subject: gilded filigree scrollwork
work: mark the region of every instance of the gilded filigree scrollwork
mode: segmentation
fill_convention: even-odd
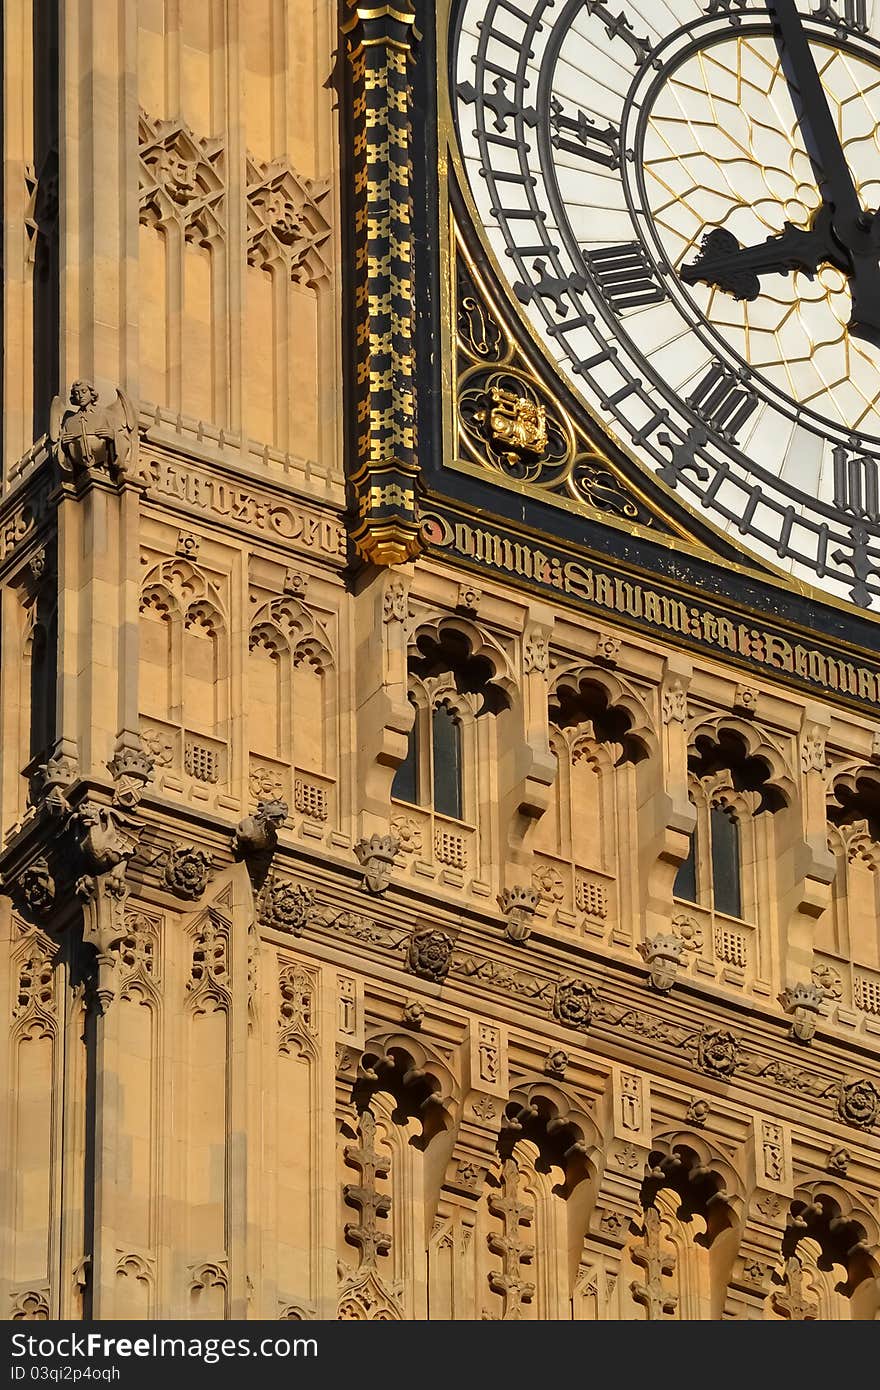
[[[459,449],[465,461],[497,473],[512,481],[644,526],[657,523],[622,482],[606,452],[577,428],[566,410],[542,388],[523,355],[508,336],[495,309],[461,247],[456,262],[457,379],[457,420]]]
[[[463,259],[459,257],[456,264],[457,286],[457,323],[460,346],[467,355],[481,361],[498,363],[505,359],[509,350],[504,334],[495,317],[478,291]]]

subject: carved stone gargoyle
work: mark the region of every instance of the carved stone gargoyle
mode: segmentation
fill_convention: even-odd
[[[110,873],[121,882],[124,878],[127,862],[135,852],[142,826],[117,806],[106,806],[86,800],[70,815],[70,828],[82,854],[85,873],[89,876],[99,876]]]
[[[77,380],[71,386],[69,400],[72,408],[65,411],[58,395],[54,398],[50,409],[49,426],[50,452],[63,472],[72,475],[94,469],[115,479],[126,475],[128,460],[136,434],[137,418],[130,400],[117,388],[115,401],[101,406],[96,388],[89,381]]]
[[[826,990],[821,985],[799,982],[786,988],[777,998],[786,1013],[792,1016],[791,1035],[801,1042],[809,1042],[814,1036],[821,1006],[826,996]]]
[[[270,855],[277,847],[278,831],[288,817],[289,809],[285,800],[278,799],[259,802],[257,812],[241,819],[232,837],[232,851],[235,858],[248,860],[259,855]]]
[[[400,848],[400,842],[396,836],[374,834],[368,838],[363,838],[354,845],[354,852],[363,870],[364,884],[372,894],[381,894],[387,888],[396,856]]]
[[[636,949],[649,967],[649,977],[652,987],[660,992],[666,993],[671,989],[678,975],[684,949],[684,942],[673,934],[661,933],[637,945]]]

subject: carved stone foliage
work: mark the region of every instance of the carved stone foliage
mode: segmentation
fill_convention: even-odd
[[[858,1079],[841,1085],[838,1103],[838,1114],[845,1123],[866,1130],[872,1129],[880,1117],[880,1091],[871,1080]]]
[[[808,1297],[802,1262],[797,1255],[792,1255],[786,1260],[781,1289],[775,1290],[772,1297],[773,1310],[782,1317],[791,1320],[816,1320],[819,1316],[819,1308],[816,1301]]]
[[[740,1056],[740,1041],[732,1032],[723,1029],[703,1028],[698,1040],[697,1059],[699,1067],[710,1075],[724,1078],[732,1075],[736,1070]]]
[[[664,1246],[661,1215],[655,1206],[648,1206],[644,1211],[640,1245],[635,1246],[631,1251],[633,1262],[643,1270],[642,1280],[633,1280],[630,1287],[633,1299],[644,1307],[646,1320],[659,1320],[674,1315],[679,1299],[664,1282],[676,1269],[676,1255],[674,1251]]]
[[[357,1212],[357,1220],[344,1223],[345,1238],[358,1252],[357,1268],[353,1271],[340,1262],[340,1278],[338,1320],[396,1320],[402,1316],[397,1290],[389,1287],[379,1270],[379,1260],[391,1250],[391,1231],[388,1219],[391,1208],[391,1196],[379,1186],[391,1173],[391,1158],[378,1147],[376,1119],[369,1109],[363,1109],[358,1116],[356,1143],[345,1144],[343,1152],[346,1164],[358,1171],[359,1181],[343,1185],[344,1201]]]
[[[190,977],[186,984],[187,1002],[196,1014],[228,1009],[230,997],[229,965],[228,961],[229,935],[228,926],[220,916],[210,909],[192,931],[192,951]]]
[[[409,585],[400,575],[394,575],[386,581],[383,597],[383,622],[388,623],[396,622],[405,623],[409,615]]]
[[[213,857],[210,853],[194,846],[174,846],[166,854],[163,873],[164,884],[177,896],[184,899],[193,900],[200,898],[204,893],[212,877]]]
[[[345,1162],[359,1170],[360,1182],[345,1184],[343,1191],[346,1203],[358,1210],[359,1220],[345,1224],[345,1237],[359,1249],[359,1269],[374,1267],[380,1254],[387,1254],[391,1246],[391,1233],[380,1225],[389,1215],[391,1204],[391,1196],[377,1191],[377,1180],[388,1177],[391,1165],[390,1158],[376,1150],[376,1119],[368,1109],[360,1114],[358,1127],[359,1143],[344,1146]]]
[[[410,940],[407,958],[408,968],[416,974],[436,982],[445,978],[450,968],[453,946],[453,941],[449,936],[439,930],[430,929],[413,933]]]
[[[553,1013],[555,1018],[561,1022],[582,1030],[588,1028],[591,1020],[595,992],[593,988],[583,980],[575,978],[568,978],[560,981],[557,985],[553,1002]]]
[[[17,882],[17,895],[22,905],[33,916],[37,918],[46,916],[52,909],[55,899],[55,884],[47,859],[41,855],[20,873]]]
[[[328,199],[329,181],[311,179],[301,176],[282,158],[264,164],[249,155],[247,162],[247,256],[249,264],[283,276],[287,279],[314,288],[330,279],[329,261],[322,250],[330,235],[331,230],[321,206]]]
[[[28,262],[34,265],[35,273],[42,278],[48,273],[51,251],[57,247],[59,212],[58,181],[58,156],[57,149],[54,144],[48,147],[38,168],[32,163],[26,164],[24,174],[27,199],[24,216],[24,223],[27,240],[26,255]]]
[[[145,225],[164,228],[173,223],[179,225],[187,241],[208,245],[222,238],[225,229],[224,220],[225,177],[223,148],[220,139],[201,139],[181,120],[155,120],[142,110],[139,119],[140,193],[140,221]]]
[[[561,1049],[553,1049],[546,1057],[544,1063],[544,1073],[559,1080],[564,1078],[570,1059],[568,1053]]]
[[[699,1099],[691,1101],[686,1112],[685,1119],[686,1123],[695,1128],[704,1128],[707,1122],[709,1115],[709,1105],[705,1100]]]
[[[413,818],[402,814],[396,814],[391,821],[391,833],[397,839],[399,846],[398,855],[408,856],[422,851],[423,843],[422,829]]]
[[[270,876],[259,895],[257,905],[259,919],[264,926],[295,935],[301,935],[308,920],[314,899],[312,891],[306,887]]]

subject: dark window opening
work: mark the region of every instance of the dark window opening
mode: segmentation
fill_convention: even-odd
[[[679,866],[674,884],[673,893],[675,897],[694,903],[697,903],[696,854],[696,835],[694,831],[689,836],[689,846],[687,858]]]
[[[460,724],[448,706],[440,704],[432,713],[433,796],[435,813],[458,820],[462,819],[461,734]]]
[[[735,917],[742,917],[739,829],[737,820],[722,806],[712,806],[710,814],[712,870],[714,905],[716,911]]]
[[[406,756],[395,772],[391,792],[392,798],[412,804],[418,804],[418,753],[419,711],[412,699],[415,717],[408,735],[407,750]]]

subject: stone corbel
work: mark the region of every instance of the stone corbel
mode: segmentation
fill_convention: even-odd
[[[356,598],[359,639],[356,658],[358,761],[363,796],[359,830],[361,839],[388,833],[391,788],[396,770],[406,757],[408,738],[416,714],[408,698],[406,596],[411,572],[398,568],[393,571],[374,572]]]
[[[675,653],[666,658],[660,693],[662,720],[662,763],[656,770],[653,795],[645,799],[639,808],[639,839],[642,879],[646,884],[643,930],[645,942],[667,933],[673,909],[673,889],[678,868],[687,857],[690,837],[696,822],[696,811],[688,797],[687,776],[687,693],[692,676],[692,663],[681,654]]]

